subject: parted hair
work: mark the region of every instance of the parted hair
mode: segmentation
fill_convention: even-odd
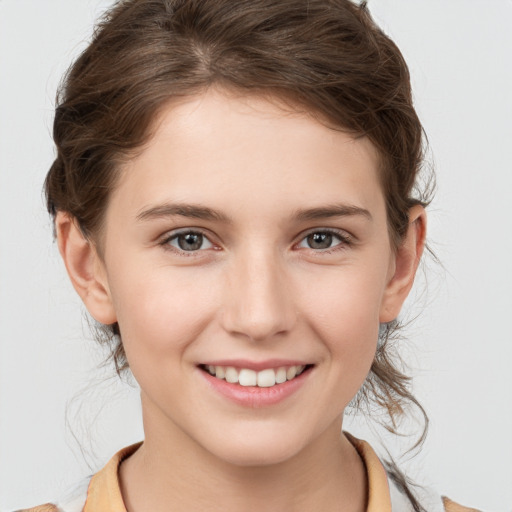
[[[284,99],[292,108],[312,113],[331,127],[369,138],[380,156],[379,178],[385,197],[390,238],[395,248],[399,246],[408,227],[410,207],[419,204],[428,205],[431,188],[418,186],[424,158],[425,136],[413,104],[408,67],[396,45],[372,20],[365,2],[357,4],[347,0],[123,0],[116,3],[101,19],[87,48],[69,69],[58,91],[53,133],[57,154],[44,183],[48,209],[53,217],[59,211],[67,212],[75,219],[84,235],[101,250],[102,225],[111,192],[119,176],[119,167],[149,140],[158,114],[170,100],[200,94],[213,85],[244,93]],[[418,443],[424,439],[428,418],[410,390],[410,382],[393,347],[398,322],[381,327],[380,341],[368,378],[352,405],[371,412],[374,403],[387,412],[386,428],[394,432],[409,406],[418,408],[425,422]],[[105,326],[99,340],[109,345],[118,375],[129,368],[121,339],[122,325]],[[405,480],[397,470],[396,477],[410,495]],[[422,509],[411,494],[415,510]]]

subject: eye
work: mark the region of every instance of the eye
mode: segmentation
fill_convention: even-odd
[[[307,248],[322,251],[333,249],[340,245],[349,245],[350,241],[349,237],[340,233],[329,230],[319,230],[310,233],[302,239],[298,246],[301,248]]]
[[[180,251],[192,252],[211,248],[214,246],[207,237],[203,233],[194,231],[188,231],[175,234],[165,239],[162,245],[169,245]]]

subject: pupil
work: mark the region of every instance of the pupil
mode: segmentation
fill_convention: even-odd
[[[203,238],[201,234],[188,233],[179,237],[178,238],[178,244],[181,249],[187,251],[195,250],[200,248],[202,244]]]
[[[330,247],[332,242],[332,235],[328,233],[314,233],[308,236],[308,242],[311,248],[320,249],[325,249]]]

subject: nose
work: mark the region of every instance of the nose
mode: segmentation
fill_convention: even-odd
[[[222,321],[224,329],[233,335],[241,336],[254,342],[261,342],[274,339],[279,335],[284,335],[292,329],[297,319],[297,314],[294,307],[293,296],[291,285],[285,266],[272,251],[247,251],[233,262],[229,269],[226,281],[226,289],[224,306],[222,312]]]

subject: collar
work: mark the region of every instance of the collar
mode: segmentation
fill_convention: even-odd
[[[115,454],[110,460],[105,467],[93,476],[88,487],[87,496],[83,512],[96,512],[100,510],[107,510],[110,512],[127,512],[123,500],[121,493],[118,470],[121,463],[135,452],[142,445],[142,441],[124,448]]]
[[[82,512],[96,512],[100,510],[109,510],[109,512],[127,512],[121,494],[118,472],[120,464],[141,446],[143,442],[139,442],[121,450],[113,456],[106,466],[92,477],[88,488],[86,502]],[[385,470],[377,455],[368,443],[358,439],[349,434],[344,433],[358,452],[366,467],[369,490],[367,512],[391,512],[391,501],[387,475]]]

